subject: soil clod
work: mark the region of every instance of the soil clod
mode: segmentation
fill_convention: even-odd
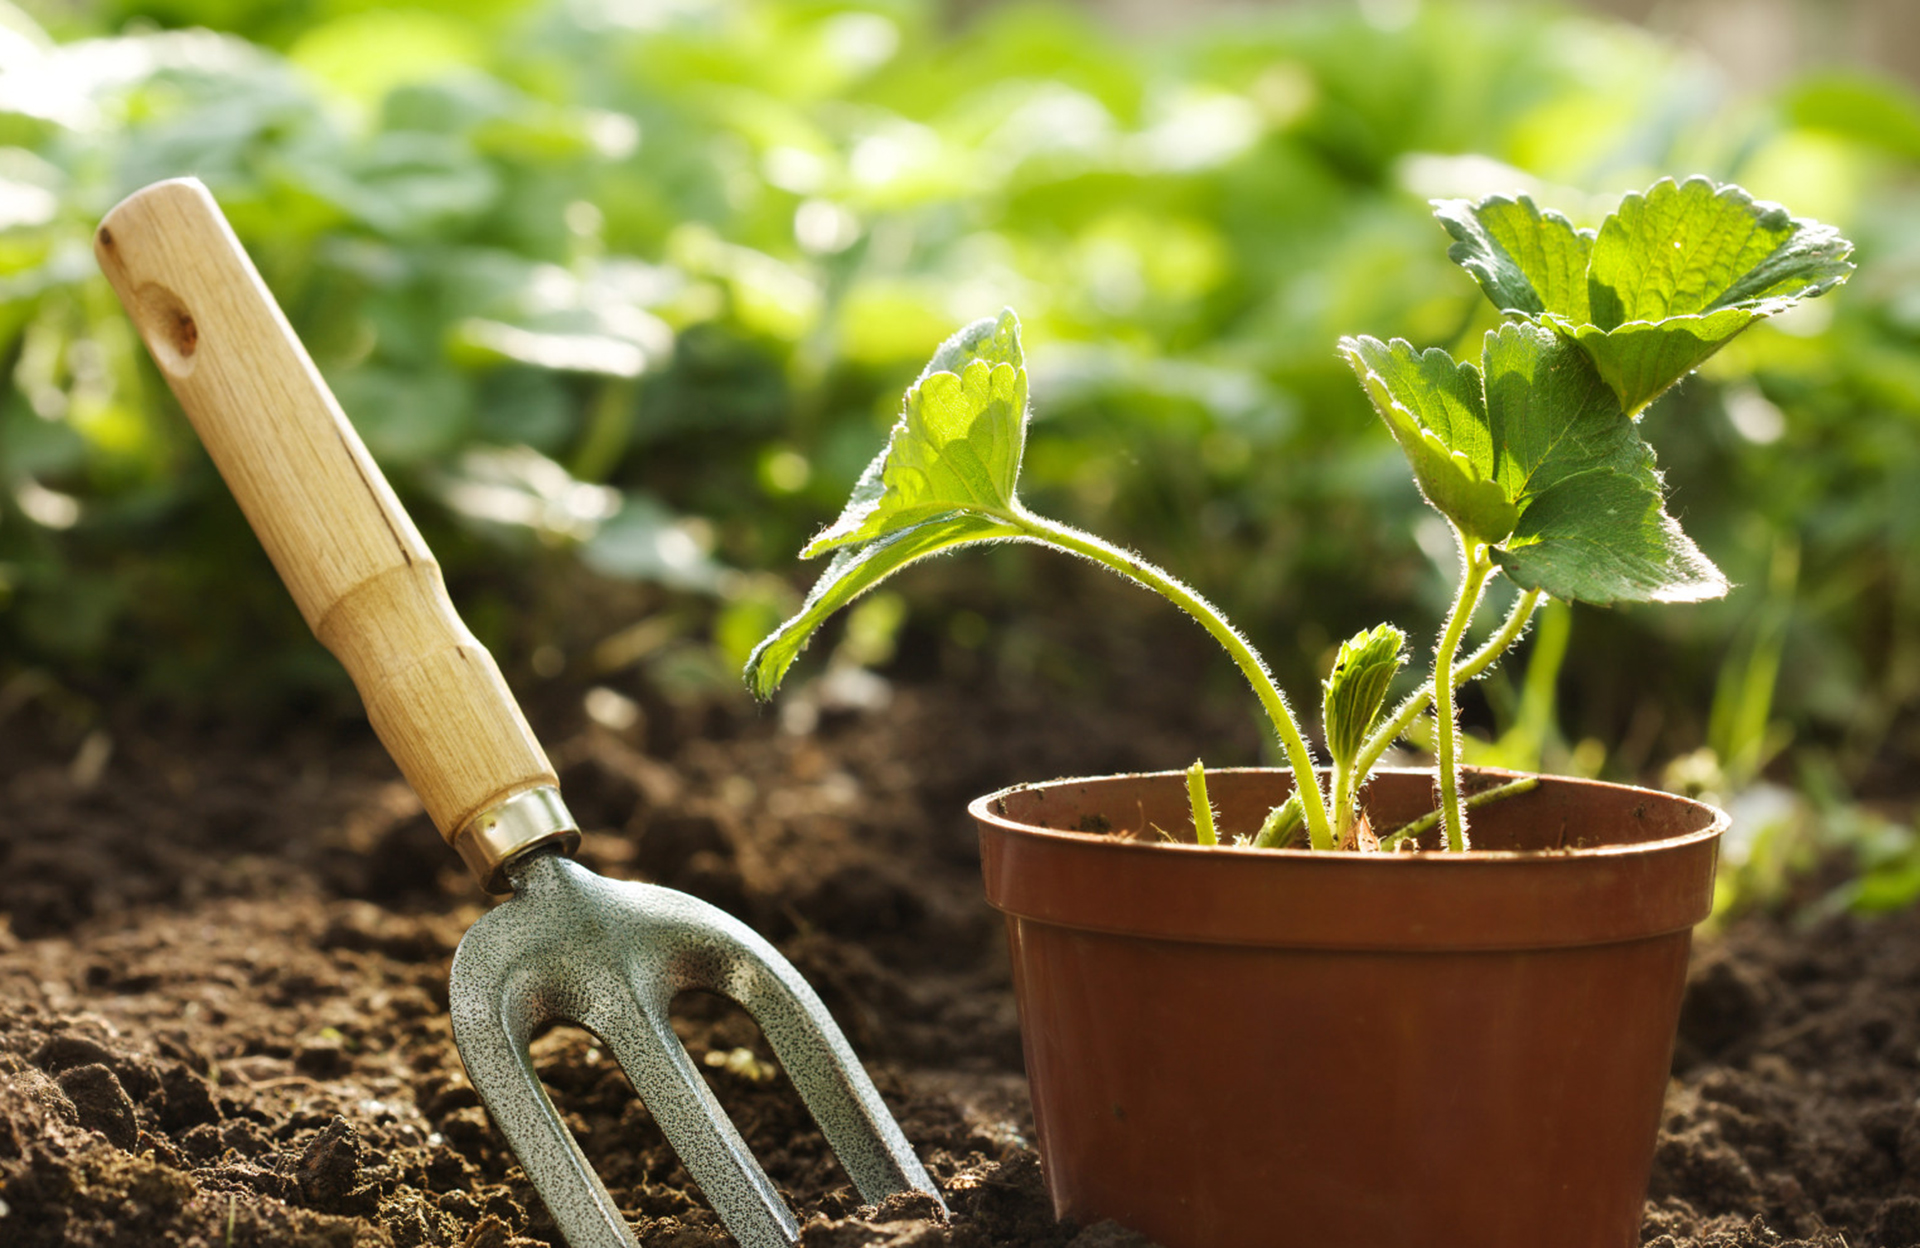
[[[131,1150],[137,1141],[138,1131],[133,1102],[113,1072],[104,1064],[95,1063],[66,1069],[56,1078],[60,1087],[74,1105],[80,1125],[99,1132],[118,1149]]]

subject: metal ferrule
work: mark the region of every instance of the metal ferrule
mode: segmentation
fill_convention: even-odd
[[[516,794],[476,815],[453,837],[453,845],[483,888],[490,894],[503,895],[512,891],[505,869],[508,863],[536,849],[554,848],[571,857],[581,841],[578,826],[553,786],[542,786]]]

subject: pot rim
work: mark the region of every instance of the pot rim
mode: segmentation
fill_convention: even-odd
[[[1099,844],[1120,852],[1137,851],[1215,855],[1223,852],[1257,859],[1415,864],[1472,863],[1637,855],[1716,839],[1730,827],[1731,816],[1719,807],[1678,794],[1634,785],[1493,767],[1467,767],[1463,771],[1470,776],[1539,779],[1543,784],[1560,781],[1692,805],[1712,815],[1704,827],[1691,832],[1655,840],[1542,850],[1416,850],[1384,853],[1243,846],[1223,843],[1207,846],[1173,840],[1154,841],[1035,825],[1004,816],[994,805],[1015,794],[1070,785],[1120,781],[1185,780],[1185,770],[1115,773],[1018,783],[977,798],[967,806],[970,817],[1011,833]],[[1293,775],[1292,767],[1258,767],[1208,768],[1207,776]],[[1432,768],[1386,767],[1374,769],[1374,777],[1432,775]],[[1324,777],[1328,768],[1315,769]]]
[[[1013,794],[1079,786],[1155,786],[1160,809],[1184,801],[1184,772],[1166,771],[1017,785],[976,800],[968,807],[979,828],[987,900],[1011,919],[1107,934],[1226,945],[1363,950],[1514,950],[1603,944],[1686,931],[1710,913],[1718,839],[1730,822],[1724,811],[1675,794],[1565,777],[1544,777],[1541,787],[1496,808],[1514,819],[1556,821],[1590,843],[1562,848],[1373,854],[1303,850],[1260,850],[1149,841],[1024,824],[992,808]],[[1244,807],[1248,785],[1268,785],[1287,768],[1231,768]],[[1428,769],[1382,769],[1402,799],[1433,776]],[[1592,839],[1616,819],[1631,827],[1650,814],[1663,822],[1639,829],[1652,839]],[[1060,818],[1099,808],[1101,794],[1061,793]],[[1677,824],[1699,823],[1692,831],[1665,836]],[[1495,778],[1522,774],[1481,768]],[[1224,802],[1231,790],[1222,784],[1214,792]]]

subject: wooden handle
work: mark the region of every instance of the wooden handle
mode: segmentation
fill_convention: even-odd
[[[206,188],[193,178],[147,186],[113,209],[96,232],[95,255],[314,633],[346,667],[360,692],[372,726],[449,841],[476,815],[525,790],[556,783],[553,770],[491,657],[462,623],[448,598],[438,565],[344,414]]]

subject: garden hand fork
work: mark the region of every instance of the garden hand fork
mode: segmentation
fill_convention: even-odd
[[[437,825],[489,892],[515,894],[472,926],[454,956],[450,993],[454,1035],[473,1084],[572,1248],[635,1247],[633,1235],[543,1089],[527,1048],[535,1030],[567,1019],[596,1034],[613,1053],[696,1182],[743,1248],[784,1248],[798,1240],[796,1221],[703,1080],[669,1024],[668,1003],[678,991],[697,987],[734,997],[753,1015],[866,1202],[908,1189],[939,1195],[819,998],[769,943],[720,909],[666,888],[603,879],[568,858],[580,836],[558,793],[556,775],[489,655],[457,617],[431,553],[342,412],[205,187],[184,178],[147,187],[114,208],[97,231],[95,255],[318,639],[344,663],[362,696],[371,723]]]

